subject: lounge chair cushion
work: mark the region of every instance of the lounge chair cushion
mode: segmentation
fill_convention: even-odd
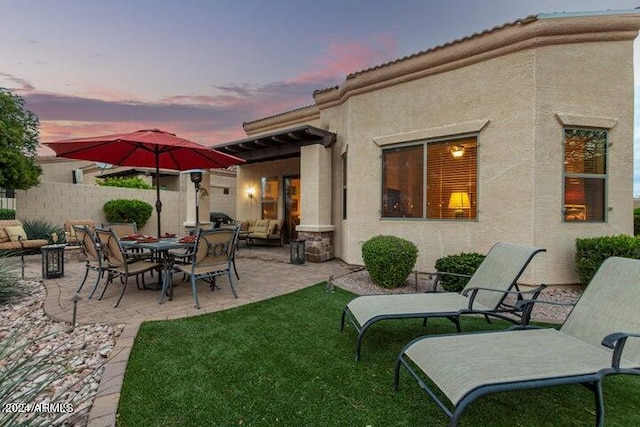
[[[27,235],[22,225],[18,225],[14,226],[7,226],[5,227],[5,231],[9,237],[10,241],[17,242],[21,237],[23,240],[27,240]]]
[[[10,242],[10,239],[4,228],[0,228],[0,243]]]

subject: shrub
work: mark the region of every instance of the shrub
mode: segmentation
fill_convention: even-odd
[[[576,239],[576,253],[575,257],[576,271],[580,283],[587,285],[604,260],[612,256],[618,256],[636,259],[640,259],[640,238],[626,235],[618,235],[590,238],[580,238]]]
[[[483,254],[474,252],[470,253],[462,253],[443,257],[437,260],[434,267],[440,272],[444,272],[467,275],[471,276],[476,270],[485,258]],[[470,279],[466,277],[461,277],[441,275],[441,285],[446,291],[455,292],[461,292]]]
[[[15,219],[15,210],[10,209],[0,208],[0,220],[10,220]]]
[[[49,241],[49,243],[54,243],[51,237],[53,233],[57,233],[58,237],[57,243],[64,243],[65,239],[65,233],[63,227],[41,219],[37,219],[35,220],[22,220],[23,227],[28,238],[31,239],[44,239]]]
[[[108,177],[96,181],[97,185],[102,186],[119,187],[124,188],[147,189],[151,189],[155,188],[143,179],[139,177]]]
[[[138,228],[143,228],[151,216],[153,209],[152,205],[141,200],[115,199],[109,201],[104,204],[103,209],[108,222],[117,223],[125,222],[126,223],[136,223]]]
[[[417,260],[418,250],[415,244],[407,240],[398,237],[380,235],[374,237],[363,243],[362,248],[362,256],[367,270],[374,283],[385,288],[395,288],[403,285],[406,279],[413,269]]]
[[[22,294],[24,290],[19,280],[20,276],[16,269],[15,264],[4,255],[0,255],[0,304],[3,304]]]

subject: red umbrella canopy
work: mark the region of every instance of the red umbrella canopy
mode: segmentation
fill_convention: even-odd
[[[205,168],[225,168],[229,166],[244,163],[243,159],[223,153],[177,136],[173,134],[156,129],[150,129],[128,133],[107,135],[94,137],[73,139],[44,143],[56,152],[56,156],[74,159],[95,161],[124,166],[148,167],[177,170],[183,170]]]
[[[156,180],[159,175],[159,169],[185,170],[199,169],[223,168],[245,162],[244,160],[206,147],[191,141],[178,137],[173,134],[156,129],[150,129],[121,134],[117,134],[85,138],[80,138],[44,143],[56,152],[57,157],[62,157],[81,160],[95,161],[123,166],[149,167],[156,169]],[[157,233],[161,237],[161,215],[162,205],[159,186],[156,186]]]

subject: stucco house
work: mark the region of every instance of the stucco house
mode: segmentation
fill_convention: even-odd
[[[420,248],[417,269],[429,272],[439,257],[461,252],[486,252],[498,240],[545,247],[549,252],[539,256],[522,279],[532,283],[575,283],[574,262],[575,238],[632,233],[633,126],[634,100],[633,43],[640,28],[640,11],[634,10],[600,12],[544,14],[530,16],[381,65],[348,75],[342,85],[315,91],[313,105],[243,124],[248,138],[220,145],[216,149],[245,158],[248,162],[237,169],[237,218],[284,218],[286,236],[307,239],[307,260],[320,261],[337,257],[349,263],[362,264],[361,243],[377,234],[391,234],[411,240]]]

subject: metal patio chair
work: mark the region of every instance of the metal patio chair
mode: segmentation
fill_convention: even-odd
[[[395,389],[398,389],[400,369],[403,365],[450,419],[449,426],[456,426],[465,409],[478,398],[493,393],[580,383],[594,393],[597,426],[604,426],[604,401],[602,391],[602,381],[607,375],[624,374],[640,375],[640,268],[640,260],[612,257],[602,264],[560,329],[520,326],[504,331],[420,337],[408,344],[398,356],[395,371]],[[534,301],[524,301],[519,304],[526,306],[525,317],[530,313]],[[446,404],[434,391],[431,384],[441,391],[451,405]]]
[[[108,265],[96,239],[96,236],[91,228],[85,225],[72,225],[77,244],[79,245],[85,260],[85,274],[81,284],[76,292],[79,293],[83,287],[88,277],[89,271],[93,271],[97,272],[96,280],[88,297],[91,300],[99,284],[100,280],[104,277],[104,273],[108,270]]]
[[[402,294],[359,296],[349,302],[342,312],[341,330],[344,330],[345,320],[348,319],[358,333],[356,344],[356,361],[360,359],[361,345],[365,332],[378,321],[393,319],[418,318],[426,320],[431,317],[445,317],[454,322],[457,331],[460,332],[460,316],[467,314],[481,314],[517,322],[520,311],[513,306],[505,303],[505,298],[510,294],[516,294],[519,300],[528,292],[534,300],[543,289],[544,285],[527,292],[521,292],[517,286],[517,281],[535,255],[546,250],[545,249],[502,242],[494,245],[473,275],[461,293],[451,292],[437,292]]]
[[[141,289],[140,283],[138,279],[141,277],[144,288],[144,273],[154,271],[159,271],[164,267],[160,263],[143,260],[129,261],[126,253],[122,247],[117,236],[112,229],[96,229],[96,234],[100,243],[101,250],[105,257],[108,267],[108,276],[107,281],[99,298],[102,299],[109,284],[117,277],[121,279],[123,286],[122,291],[114,306],[118,306],[125,292],[129,277],[135,276],[137,287]]]
[[[197,289],[196,282],[201,279],[210,284],[212,290],[216,288],[215,277],[227,275],[233,295],[237,299],[237,294],[231,271],[233,264],[234,246],[237,242],[238,228],[218,228],[220,229],[209,230],[199,229],[196,238],[195,251],[190,265],[176,265],[175,268],[189,275],[191,284],[195,307],[200,308],[197,295]]]

